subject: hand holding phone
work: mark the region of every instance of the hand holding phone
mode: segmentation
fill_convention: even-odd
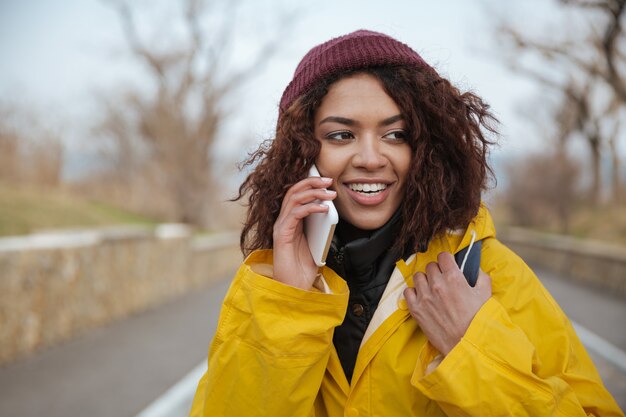
[[[324,213],[315,213],[311,214],[304,219],[304,231],[312,257],[317,266],[323,266],[328,253],[336,225],[338,222],[338,213],[332,201],[328,200],[323,201],[317,200],[318,203],[328,206],[328,211]],[[314,164],[309,171],[309,176],[321,176]]]

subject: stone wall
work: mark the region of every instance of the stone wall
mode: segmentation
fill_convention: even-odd
[[[626,247],[594,241],[577,239],[572,237],[546,234],[517,228],[499,229],[498,238],[519,255],[529,264],[548,269],[576,281],[605,289],[613,293],[626,298]]]
[[[229,233],[195,238],[183,225],[162,225],[153,230],[129,227],[33,234],[23,237],[0,239],[0,364],[7,363],[41,348],[53,345],[87,330],[141,311],[177,297],[193,289],[223,278],[233,273],[242,258],[238,246],[238,233]],[[500,230],[497,236],[530,264],[550,269],[578,281],[601,287],[626,297],[626,249],[616,246],[533,232],[521,229]]]
[[[193,289],[232,274],[242,258],[238,246],[238,234],[230,233],[198,238],[193,237],[190,230],[181,225],[162,225],[153,230],[123,227],[110,229],[71,231],[35,234],[22,237],[0,239],[0,364],[9,362],[21,356],[70,338],[85,330],[119,319],[175,298]]]

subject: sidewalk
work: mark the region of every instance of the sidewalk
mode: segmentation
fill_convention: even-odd
[[[173,302],[88,333],[76,339],[17,362],[0,368],[0,417],[26,417],[35,416],[58,417],[130,417],[136,415],[199,363],[206,358],[210,339],[215,330],[219,309],[230,280],[225,278],[219,284],[179,299]]]

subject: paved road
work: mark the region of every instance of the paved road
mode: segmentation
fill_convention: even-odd
[[[158,308],[90,332],[74,340],[0,369],[0,417],[46,416],[51,417],[127,417],[134,416],[205,359],[210,336],[214,332],[220,304],[229,284],[226,279],[221,283]],[[571,318],[626,351],[626,332],[623,325],[626,309],[626,302],[609,294],[566,282],[545,271],[537,271],[543,282]],[[622,408],[626,408],[626,376],[598,355],[592,355],[607,386],[615,396]]]
[[[540,268],[534,268],[537,275],[571,320],[579,323],[591,330],[622,350],[626,352],[626,327],[624,323],[626,319],[626,300],[607,291],[580,285],[576,285]]]

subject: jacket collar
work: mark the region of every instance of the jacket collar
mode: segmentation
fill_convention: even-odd
[[[329,266],[344,278],[349,277],[356,279],[361,278],[367,280],[371,279],[370,273],[381,256],[389,250],[402,226],[402,214],[399,208],[386,224],[365,237],[356,237],[368,232],[356,228],[347,222],[340,220],[332,242],[329,256],[327,260]],[[352,282],[357,285],[365,285],[367,282]],[[399,253],[394,259],[400,258]]]

